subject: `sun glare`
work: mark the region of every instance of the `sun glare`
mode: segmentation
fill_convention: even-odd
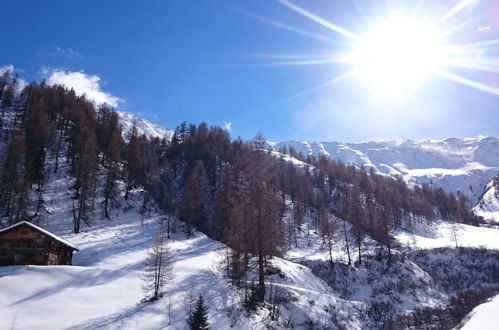
[[[428,10],[423,11],[424,16],[417,16],[417,12],[405,10],[398,16],[391,10],[384,15],[374,16],[367,15],[369,19],[387,18],[378,24],[368,21],[361,21],[355,27],[362,25],[374,26],[363,34],[347,26],[342,26],[302,7],[289,0],[275,0],[286,8],[317,24],[330,30],[332,34],[317,33],[261,16],[250,14],[255,19],[278,28],[334,45],[330,52],[315,54],[281,54],[264,57],[263,66],[280,66],[333,65],[337,68],[344,65],[344,71],[339,71],[336,76],[301,93],[308,93],[353,78],[359,78],[359,87],[369,90],[368,97],[392,99],[396,101],[425,86],[431,78],[437,83],[444,79],[495,95],[499,95],[499,86],[486,81],[479,81],[486,76],[478,76],[479,72],[496,75],[499,71],[499,58],[497,54],[499,47],[496,28],[488,22],[480,22],[480,16],[473,20],[464,18],[463,14],[477,5],[478,0],[454,0],[455,5],[443,12]]]
[[[371,88],[388,97],[398,97],[405,94],[430,75],[437,71],[444,58],[443,48],[440,43],[440,33],[437,27],[430,22],[403,18],[399,18],[374,27],[370,32],[360,39],[353,55],[353,62],[356,68],[356,73],[367,81]]]

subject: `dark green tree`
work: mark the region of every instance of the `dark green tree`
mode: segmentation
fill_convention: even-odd
[[[206,306],[202,295],[199,295],[199,298],[196,304],[195,309],[190,315],[188,320],[189,328],[192,330],[205,330],[209,329],[208,318],[208,309]]]

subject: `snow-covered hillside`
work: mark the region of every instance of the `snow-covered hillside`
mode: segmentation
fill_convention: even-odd
[[[480,330],[487,329],[493,324],[497,324],[496,316],[499,309],[499,295],[489,301],[476,307],[467,317],[469,319],[464,325],[461,329],[464,330]]]
[[[399,230],[393,234],[404,248],[419,249],[432,249],[444,247],[457,247],[474,248],[485,247],[492,249],[499,250],[499,230],[485,227],[479,227],[463,224],[440,221],[431,222],[421,221],[412,225],[416,227],[411,230]]]
[[[311,227],[314,217],[311,209],[296,239],[296,244],[281,258],[275,257],[269,260],[271,274],[267,274],[267,285],[278,305],[267,305],[250,314],[243,306],[243,289],[231,284],[224,271],[227,247],[196,231],[192,237],[186,237],[182,228],[178,228],[178,234],[168,244],[174,256],[174,280],[167,286],[165,296],[155,303],[140,303],[143,297],[141,276],[148,250],[151,246],[160,224],[166,218],[152,208],[151,215],[144,216],[139,213],[141,202],[141,190],[136,191],[127,202],[120,198],[119,206],[112,211],[110,221],[102,217],[98,208],[91,226],[84,226],[80,234],[71,234],[71,179],[68,165],[63,165],[58,174],[52,174],[44,194],[47,201],[46,214],[39,224],[79,246],[80,251],[74,255],[74,266],[9,266],[0,268],[0,329],[185,329],[187,316],[187,296],[203,294],[209,307],[209,323],[213,329],[279,329],[283,328],[306,329],[313,325],[319,328],[375,329],[394,313],[417,307],[438,307],[445,303],[448,296],[434,287],[435,279],[424,269],[397,251],[394,257],[396,267],[387,268],[385,261],[379,258],[376,243],[369,238],[364,251],[364,264],[347,266],[343,236],[340,230],[336,232],[334,242],[334,274],[329,270],[328,253],[316,229]],[[373,303],[387,296],[401,300],[401,304],[388,306],[386,317],[378,318]],[[452,239],[444,235],[433,239],[441,243],[434,246],[452,246]],[[483,227],[482,235],[488,234],[497,241],[499,230]],[[288,200],[284,221],[292,221],[292,203]],[[471,226],[460,228],[462,241],[468,238]],[[423,236],[430,231],[417,227],[415,231],[416,235]],[[435,232],[440,233],[445,223],[436,223]],[[491,242],[487,248],[498,249],[498,245]],[[460,266],[464,275],[470,271]],[[356,250],[352,248],[352,257],[356,257]],[[430,269],[436,268],[432,265],[425,265]],[[401,271],[403,276],[394,276]],[[389,286],[398,290],[388,290]]]
[[[272,320],[267,309],[261,309],[258,313],[248,314],[242,306],[242,292],[225,277],[223,266],[227,247],[197,232],[189,238],[179,233],[168,244],[174,256],[174,278],[167,288],[165,297],[155,303],[140,303],[143,297],[141,276],[148,249],[152,244],[162,218],[158,213],[141,220],[141,216],[137,211],[140,204],[131,201],[124,211],[115,211],[111,222],[104,220],[84,229],[81,234],[64,234],[64,238],[77,245],[81,250],[74,256],[74,266],[9,266],[0,268],[0,329],[185,329],[187,325],[187,296],[203,294],[209,307],[209,323],[213,329],[267,329],[271,324],[280,329],[279,323]],[[274,258],[271,262],[274,268],[280,271],[274,276],[269,276],[270,287],[275,287],[275,293],[289,298],[290,302],[280,311],[281,320],[298,329],[306,329],[306,320],[311,320],[327,322],[331,316],[325,307],[332,304],[340,310],[334,315],[349,329],[360,329],[357,303],[343,300],[323,281],[312,274],[310,268],[279,258]],[[61,209],[55,210],[57,221],[44,225],[60,233],[68,232],[62,217],[67,211]]]
[[[479,203],[474,209],[475,213],[483,217],[486,221],[491,222],[499,223],[499,189],[498,191],[499,176],[497,176],[492,180],[490,181],[486,188],[485,192],[481,198]]]
[[[126,112],[121,111],[117,111],[121,124],[123,128],[123,132],[125,135],[130,132],[134,124],[136,127],[139,134],[144,134],[151,138],[165,138],[170,139],[173,135],[174,131],[159,125],[154,124],[147,120],[139,116]]]
[[[442,306],[447,296],[433,287],[434,279],[416,264],[397,253],[395,262],[397,267],[387,268],[385,261],[377,261],[375,242],[370,242],[364,253],[364,265],[346,266],[343,239],[339,231],[335,238],[334,269],[328,270],[328,253],[316,231],[307,229],[306,223],[297,238],[297,244],[282,258],[275,257],[269,261],[274,273],[267,278],[269,290],[283,301],[278,306],[278,321],[273,320],[269,306],[250,314],[242,306],[243,292],[231,284],[225,274],[223,266],[226,256],[226,246],[197,232],[188,239],[180,227],[177,235],[168,244],[174,256],[174,280],[167,286],[165,296],[155,303],[140,303],[143,297],[141,276],[148,249],[152,244],[160,222],[166,218],[155,212],[145,218],[139,213],[140,201],[132,199],[112,214],[112,221],[101,219],[77,234],[70,233],[71,223],[64,219],[69,210],[63,207],[69,196],[59,187],[67,181],[61,177],[47,191],[53,198],[52,216],[43,221],[43,226],[62,235],[81,249],[74,257],[74,266],[9,266],[0,268],[0,329],[186,329],[188,294],[203,294],[209,307],[209,323],[213,329],[279,329],[283,328],[306,329],[313,324],[327,328],[374,329],[383,319],[372,318],[373,309],[367,305],[387,295],[400,298],[401,304],[389,309],[390,313],[420,306]],[[385,276],[386,271],[399,272],[399,265],[405,276]],[[292,209],[287,209],[285,221],[291,220]],[[484,228],[490,235],[498,230]],[[397,287],[394,291],[385,291],[388,286]],[[402,290],[403,283],[412,290]],[[328,276],[333,270],[336,276]],[[307,223],[313,219],[307,216]],[[496,322],[495,317],[488,322]]]
[[[167,243],[173,255],[174,280],[167,286],[165,297],[154,303],[143,303],[142,278],[147,252],[152,245],[161,223],[167,218],[159,212],[153,203],[150,214],[144,215],[140,213],[142,202],[142,189],[134,190],[129,199],[125,201],[122,194],[110,213],[111,221],[103,217],[99,199],[90,226],[84,225],[80,234],[72,234],[72,193],[73,180],[69,164],[63,163],[57,173],[51,173],[43,195],[46,202],[44,215],[39,220],[40,226],[63,237],[81,250],[74,255],[73,266],[8,266],[0,268],[0,330],[55,329],[186,329],[188,313],[187,299],[189,295],[203,294],[209,308],[209,324],[214,329],[252,329],[283,328],[285,324],[296,329],[307,329],[309,320],[324,325],[333,316],[327,306],[334,305],[338,309],[334,311],[335,320],[350,329],[361,329],[360,312],[357,302],[342,299],[324,281],[314,275],[308,267],[288,260],[275,257],[268,262],[277,273],[267,276],[268,286],[276,299],[290,300],[277,306],[273,313],[280,313],[277,320],[268,308],[259,308],[257,312],[251,314],[243,307],[244,290],[233,285],[227,277],[224,268],[227,246],[198,232],[187,238],[182,223],[176,221],[177,234]]]
[[[289,141],[268,143],[275,151],[284,147],[288,148],[292,147],[295,151],[304,155],[322,155],[348,163],[374,168],[377,172],[395,176],[401,176],[409,183],[427,183],[436,187],[440,187],[449,192],[455,192],[459,191],[469,197],[473,203],[477,203],[492,178],[499,173],[499,137],[480,137],[476,138],[451,138],[443,140],[425,140],[421,141],[403,140],[380,142],[350,143],[330,142]]]

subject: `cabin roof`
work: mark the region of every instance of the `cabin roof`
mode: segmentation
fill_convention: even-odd
[[[26,221],[21,221],[23,222],[20,222],[2,229],[0,229],[0,234],[20,226],[23,225],[27,225],[31,227],[36,230],[41,232],[57,241],[58,241],[72,248],[77,251],[79,251],[79,249],[74,245],[60,237],[54,234],[31,223]]]

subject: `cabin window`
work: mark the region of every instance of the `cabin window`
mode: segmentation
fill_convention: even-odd
[[[21,233],[21,235],[28,235],[28,231],[26,230],[22,230]]]

